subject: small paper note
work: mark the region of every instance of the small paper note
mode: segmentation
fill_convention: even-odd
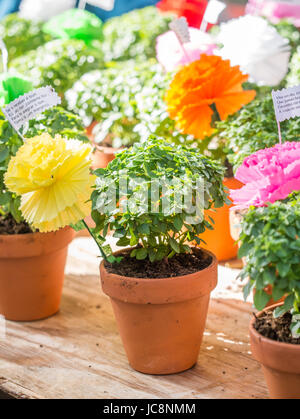
[[[276,118],[279,123],[287,119],[288,119],[300,116],[300,85],[276,91],[272,90],[272,95],[274,106]]]
[[[175,33],[178,39],[181,44],[187,43],[191,41],[188,25],[187,21],[185,17],[181,17],[172,21],[169,25],[170,29]]]
[[[220,1],[216,0],[210,0],[207,6],[204,16],[203,20],[204,20],[209,23],[213,24],[217,23],[220,13],[226,8],[226,4]]]
[[[101,8],[104,10],[108,11],[112,11],[114,8],[114,6],[115,0],[80,0],[78,7],[79,8],[83,9],[85,8],[87,3],[94,6]]]
[[[17,131],[27,122],[46,110],[61,103],[61,99],[55,91],[51,86],[47,86],[32,91],[21,96],[2,109],[3,112],[7,119],[10,123],[15,129]]]

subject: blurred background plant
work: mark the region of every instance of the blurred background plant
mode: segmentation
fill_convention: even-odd
[[[155,56],[155,47],[156,37],[168,30],[168,25],[175,16],[172,14],[162,14],[154,7],[146,7],[146,8],[135,10],[118,17],[114,17],[105,23],[103,29],[104,38],[103,49],[105,61],[118,60],[128,60],[133,58],[141,61]]]
[[[74,39],[70,40],[63,40],[57,39],[43,45],[34,50],[28,52],[10,62],[10,67],[22,74],[26,75],[32,82],[34,87],[50,85],[54,87],[57,92],[61,95],[70,87],[84,74],[92,70],[101,68],[104,64],[102,52],[99,49],[87,47],[83,41]]]
[[[42,31],[42,23],[23,18],[16,13],[7,16],[0,21],[0,38],[5,44],[9,55],[9,59],[12,60],[17,57],[24,54],[30,50],[34,50],[38,47],[51,40],[52,40],[52,37]]]

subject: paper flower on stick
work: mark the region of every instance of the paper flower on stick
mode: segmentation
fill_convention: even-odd
[[[25,144],[20,147],[15,157],[11,158],[5,177],[5,184],[10,191],[21,196],[21,204],[20,209],[26,221],[41,232],[55,231],[72,223],[76,223],[82,219],[90,213],[90,205],[89,200],[91,193],[91,188],[95,179],[90,174],[90,164],[89,155],[92,147],[77,140],[68,140],[56,135],[54,139],[48,134],[44,134],[27,140]]]
[[[178,129],[185,134],[190,134],[198,139],[202,139],[206,136],[212,134],[214,130],[212,126],[212,117],[214,113],[211,105],[214,105],[221,120],[226,119],[228,115],[232,114],[239,110],[242,106],[250,102],[255,96],[255,91],[244,91],[241,84],[248,79],[248,75],[243,75],[238,67],[231,67],[229,61],[216,56],[210,56],[203,54],[200,59],[185,66],[177,72],[165,97],[170,117],[177,122]]]
[[[266,17],[273,23],[278,23],[281,19],[285,18],[289,18],[294,25],[300,27],[300,5],[298,0],[249,0],[246,9],[246,13],[257,15],[258,14]]]
[[[285,199],[291,192],[300,190],[300,142],[287,142],[282,144],[278,144],[271,148],[260,150],[246,158],[243,163],[238,169],[235,176],[238,180],[245,184],[241,189],[231,191],[230,196],[236,206],[235,209],[245,209],[251,206],[261,207],[279,200]]]
[[[189,28],[190,42],[185,42],[184,47],[186,54],[183,50],[177,37],[173,31],[169,31],[157,37],[156,44],[156,58],[166,71],[172,71],[177,69],[180,65],[184,65],[199,59],[202,54],[212,55],[214,50],[216,47],[210,35],[195,28]]]
[[[217,41],[224,46],[216,53],[225,59],[229,59],[232,65],[239,65],[242,71],[250,75],[250,80],[260,85],[267,85],[271,86],[279,84],[285,76],[287,72],[290,55],[290,48],[288,40],[282,37],[273,26],[269,25],[265,19],[255,16],[247,15],[222,24],[221,23]]]

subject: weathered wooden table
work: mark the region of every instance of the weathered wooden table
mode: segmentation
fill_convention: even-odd
[[[236,274],[225,272],[226,268],[221,268],[220,283],[223,275],[226,288],[218,287],[211,300],[206,330],[197,365],[192,369],[183,373],[169,376],[152,376],[140,374],[129,367],[117,329],[109,300],[101,291],[99,281],[97,251],[89,239],[79,238],[71,244],[61,309],[58,314],[46,320],[28,323],[6,322],[6,332],[0,330],[0,399],[4,394],[19,398],[225,398],[264,398],[268,397],[262,373],[258,364],[251,356],[248,335],[248,325],[252,310],[251,304],[241,301],[240,291],[229,280]]]

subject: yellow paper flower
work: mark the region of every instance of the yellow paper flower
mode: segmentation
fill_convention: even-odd
[[[5,177],[5,184],[10,191],[21,196],[21,204],[20,209],[26,221],[41,232],[55,231],[72,223],[76,223],[90,213],[91,207],[89,200],[95,177],[90,174],[90,164],[89,155],[92,147],[77,140],[68,140],[56,135],[54,139],[48,134],[43,134],[27,140],[18,151],[15,157],[11,158]]]

